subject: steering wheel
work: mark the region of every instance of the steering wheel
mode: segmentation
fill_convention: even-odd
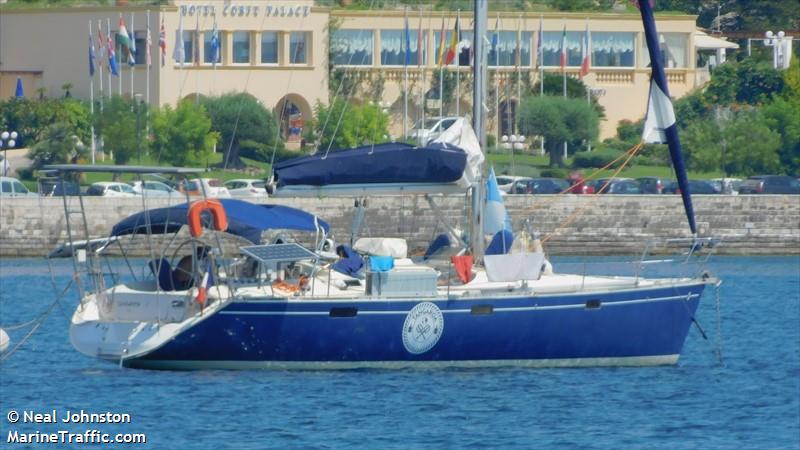
[[[180,261],[184,259],[187,256],[194,258],[194,251],[187,255],[180,255],[182,248],[196,240],[192,239],[187,239],[178,246],[170,259],[170,265],[173,269],[173,271],[178,272],[184,280],[188,285],[194,279],[194,275],[193,271],[184,269],[185,268],[180,267]],[[180,260],[178,260],[179,256],[180,256]]]

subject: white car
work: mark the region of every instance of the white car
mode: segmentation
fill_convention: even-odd
[[[265,181],[257,179],[234,179],[223,183],[233,197],[255,197],[266,198],[268,195],[265,186]]]
[[[195,178],[188,180],[184,180],[179,186],[180,191],[185,194],[186,193],[191,196],[195,196],[213,198],[231,198],[231,195],[227,188],[224,186],[220,180],[213,178]]]
[[[19,197],[36,196],[36,194],[28,192],[28,190],[18,179],[11,177],[0,176],[0,196],[7,197]]]
[[[738,190],[740,185],[742,184],[743,180],[738,178],[716,178],[709,181],[717,188],[719,192],[723,194],[738,195]]]
[[[96,182],[87,189],[87,195],[110,197],[135,197],[139,195],[133,189],[130,185],[120,182]]]
[[[500,175],[496,177],[497,184],[500,191],[505,193],[509,193],[514,182],[520,180],[527,180],[532,179],[528,177],[516,176],[504,175]]]
[[[131,183],[133,190],[140,195],[144,194],[149,197],[162,197],[171,196],[180,197],[184,195],[173,189],[167,184],[157,181],[151,181],[147,180],[145,181],[135,181]]]
[[[408,138],[416,140],[423,145],[425,145],[438,137],[458,120],[458,117],[449,117],[439,118],[435,117],[425,119],[424,122],[421,120],[417,122],[409,133]]]

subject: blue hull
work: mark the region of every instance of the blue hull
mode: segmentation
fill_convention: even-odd
[[[706,284],[698,282],[681,286],[613,292],[475,299],[389,300],[292,301],[270,300],[234,302],[149,354],[125,361],[125,366],[170,369],[292,367],[304,368],[395,367],[418,365],[474,366],[520,365],[564,366],[575,365],[647,365],[676,363]],[[424,311],[414,307],[425,302]]]

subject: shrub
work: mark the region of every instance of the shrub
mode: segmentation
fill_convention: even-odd
[[[541,176],[551,178],[566,178],[568,174],[568,170],[560,168],[549,168],[541,171]]]
[[[603,167],[619,157],[623,153],[618,151],[607,149],[590,152],[579,152],[574,155],[573,164],[573,168],[598,168]]]

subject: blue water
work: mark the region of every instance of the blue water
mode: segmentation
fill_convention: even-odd
[[[184,449],[263,448],[450,448],[473,447],[526,448],[572,447],[577,448],[800,448],[800,257],[718,257],[708,267],[725,281],[721,288],[722,365],[715,359],[716,315],[713,290],[705,295],[697,316],[711,340],[706,342],[693,327],[678,366],[649,368],[439,370],[308,372],[272,371],[158,372],[120,368],[79,355],[68,342],[68,318],[77,300],[72,292],[22,348],[0,364],[0,448],[19,448],[5,444],[9,430],[51,432],[62,428],[77,433],[92,428],[111,433],[146,433],[149,443],[124,448]],[[55,298],[46,265],[41,259],[0,259],[0,325],[23,323],[44,310]],[[6,419],[9,410],[46,412],[54,409],[62,416],[68,409],[132,414],[132,423],[75,425],[9,424]],[[62,288],[69,278],[69,265],[61,260],[56,267],[56,283]],[[28,329],[11,332],[16,343]]]

